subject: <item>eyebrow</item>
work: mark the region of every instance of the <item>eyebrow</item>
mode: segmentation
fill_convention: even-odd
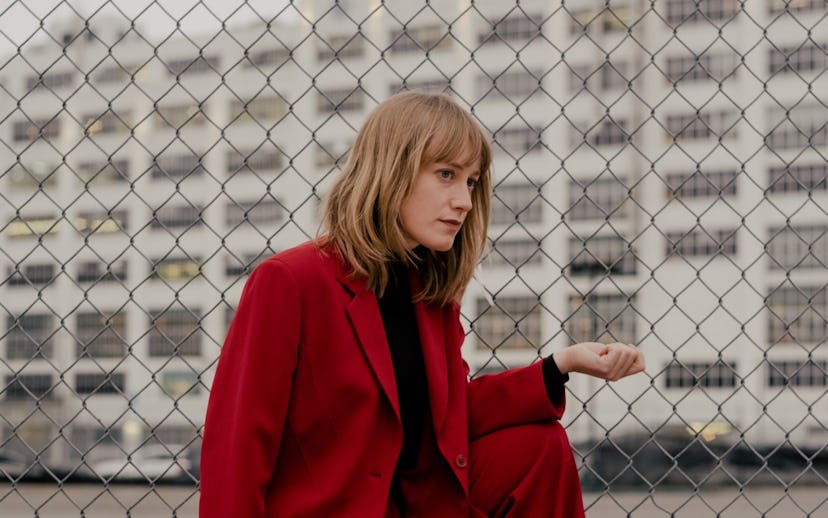
[[[437,164],[445,164],[453,168],[458,169],[462,169],[465,167],[461,164],[459,164],[455,162],[437,162]],[[478,176],[478,177],[482,174],[480,170],[477,170],[472,173],[472,176]]]

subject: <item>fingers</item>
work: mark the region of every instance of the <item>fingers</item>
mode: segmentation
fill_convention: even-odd
[[[642,351],[636,348],[636,353],[637,353],[635,361],[627,375],[636,374],[636,373],[644,371],[646,367],[645,359]]]
[[[611,381],[615,381],[621,378],[634,360],[627,347],[622,344],[611,344],[609,347],[610,352],[608,354],[612,359],[607,379]]]
[[[645,366],[643,354],[636,346],[620,343],[603,344],[596,342],[583,342],[571,346],[554,354],[555,360],[562,372],[579,372],[610,381],[616,381],[627,376],[643,371]]]
[[[581,347],[599,356],[602,356],[608,353],[608,345],[603,343],[597,342],[583,342],[575,345],[575,347]]]
[[[643,370],[644,366],[643,354],[635,347],[630,345],[619,343],[607,344],[607,353],[605,357],[607,371],[605,379],[612,381],[616,381],[624,377],[634,374]]]

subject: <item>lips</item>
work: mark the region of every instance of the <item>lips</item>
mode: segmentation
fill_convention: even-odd
[[[456,231],[459,230],[462,224],[462,221],[454,219],[440,219],[439,221],[447,225]]]

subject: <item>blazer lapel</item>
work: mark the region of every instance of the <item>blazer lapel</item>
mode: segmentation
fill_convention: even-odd
[[[400,411],[392,360],[379,308],[375,294],[366,289],[363,282],[348,278],[340,266],[337,271],[339,280],[353,295],[353,299],[345,308],[365,357],[393,409],[398,419],[400,418]]]

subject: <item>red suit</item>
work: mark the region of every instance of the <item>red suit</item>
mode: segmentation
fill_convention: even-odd
[[[382,517],[396,514],[389,504],[389,489],[403,438],[392,362],[376,298],[360,281],[347,278],[346,268],[331,251],[321,252],[310,242],[277,255],[260,265],[248,280],[226,340],[212,386],[202,445],[200,517]],[[558,421],[563,411],[563,400],[554,406],[547,396],[540,363],[467,381],[468,368],[459,351],[464,338],[457,305],[441,306],[420,303],[414,304],[426,371],[431,419],[419,465],[428,467],[425,476],[407,486],[423,516],[450,517],[493,515],[583,517],[577,473],[565,433]],[[524,502],[521,495],[538,489],[550,502]]]

